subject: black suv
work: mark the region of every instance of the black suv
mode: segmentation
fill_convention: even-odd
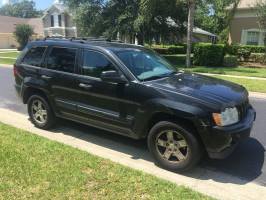
[[[169,170],[182,171],[189,169],[199,161],[205,151],[212,158],[224,158],[230,154],[241,139],[249,137],[256,114],[249,102],[247,90],[241,86],[225,81],[196,74],[177,71],[165,60],[154,52],[141,46],[131,45],[108,41],[76,39],[62,39],[48,38],[41,41],[36,41],[29,43],[14,65],[15,85],[24,103],[28,105],[28,113],[33,124],[37,127],[43,129],[51,128],[55,123],[57,118],[67,119],[136,139],[147,139],[149,149],[157,164]]]

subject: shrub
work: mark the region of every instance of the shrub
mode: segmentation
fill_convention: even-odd
[[[170,46],[168,49],[168,54],[185,54],[186,52],[186,50],[184,46]]]
[[[33,34],[33,29],[30,25],[26,24],[18,24],[15,29],[14,36],[15,34],[16,39],[20,46],[19,45],[19,50],[23,49],[26,45],[30,38]]]
[[[238,60],[237,56],[233,55],[226,55],[224,58],[223,65],[226,67],[236,67],[238,64]]]
[[[217,66],[222,65],[224,56],[225,46],[226,45],[221,44],[217,44],[203,43],[199,43],[195,45],[194,50],[194,64],[196,65]]]
[[[264,53],[251,53],[250,57],[250,61],[253,62],[257,63],[266,64],[266,54]]]
[[[186,63],[186,55],[164,55],[164,58],[169,61],[172,65],[176,66],[180,65],[184,66]]]
[[[153,50],[160,54],[165,55],[180,54],[184,54],[186,53],[186,49],[185,46],[172,46],[164,47],[156,46],[151,48],[153,49]]]
[[[238,57],[238,59],[239,57],[241,61],[247,61],[249,58],[251,54],[251,51],[249,49],[243,48],[239,48],[237,53]]]
[[[168,54],[168,48],[161,48],[156,47],[152,48],[153,50],[160,54],[164,55]]]
[[[243,50],[250,51],[252,53],[265,53],[266,51],[266,47],[264,46],[247,45],[243,45],[233,44],[226,47],[226,53],[234,55],[237,55],[239,50],[241,49],[241,51]]]

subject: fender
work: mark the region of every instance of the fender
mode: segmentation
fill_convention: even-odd
[[[38,90],[45,94],[48,99],[48,100],[51,104],[51,93],[50,93],[48,88],[49,88],[48,84],[44,80],[35,78],[33,77],[25,77],[23,82],[22,83],[21,96],[23,100],[23,103],[26,104],[27,102],[28,97],[30,90],[34,89],[37,90]]]
[[[192,121],[198,120],[200,116],[200,118],[202,118],[206,117],[206,112],[205,112],[200,108],[191,104],[187,104],[183,102],[179,102],[166,99],[162,99],[158,98],[146,102],[137,112],[133,129],[140,138],[146,137],[148,133],[147,129],[150,121],[152,117],[159,113],[169,114],[170,115],[175,116],[178,118],[187,120]]]

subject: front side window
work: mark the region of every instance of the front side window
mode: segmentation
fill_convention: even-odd
[[[251,31],[250,30],[247,34],[247,45],[258,45],[259,43],[259,32]]]
[[[112,63],[103,55],[100,53],[92,51],[86,50],[84,52],[84,58],[82,70],[84,75],[85,75],[98,78],[100,77],[102,72],[107,71],[116,70]]]
[[[42,61],[43,56],[46,49],[46,47],[34,47],[32,48],[27,52],[25,57],[23,58],[22,63],[23,64],[25,64],[35,66],[40,66]]]
[[[134,49],[130,50],[116,51],[115,53],[119,58],[125,65],[138,79],[143,81],[146,80],[150,80],[166,76],[175,72],[174,68],[163,58],[152,51],[148,50],[143,50]]]
[[[47,59],[47,68],[50,69],[66,72],[72,73],[74,72],[77,49],[70,48],[66,48],[54,47],[51,51]]]

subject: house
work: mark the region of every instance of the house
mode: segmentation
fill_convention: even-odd
[[[77,35],[77,29],[73,21],[72,14],[68,11],[67,7],[58,1],[54,1],[54,2],[51,7],[46,10],[45,11],[43,16],[42,19],[44,30],[44,36],[55,36],[72,37],[76,37]]]
[[[44,36],[43,31],[43,27],[42,22],[40,18],[29,18],[29,19],[13,17],[5,16],[0,16],[0,49],[14,48],[18,47],[18,43],[17,43],[13,33],[15,30],[16,25],[21,24],[28,24],[33,27],[34,33],[33,37],[35,38],[39,38]]]
[[[214,34],[204,30],[198,27],[194,27],[193,29],[192,40],[195,43],[200,42],[211,43],[215,43],[217,39],[217,36]],[[169,17],[168,19],[167,17],[167,23],[169,27],[178,27],[174,20]],[[187,41],[187,37],[186,35],[179,39],[183,42],[185,42]]]
[[[44,15],[40,18],[21,18],[5,16],[0,16],[0,49],[17,48],[18,44],[13,34],[15,30],[15,26],[18,24],[28,24],[33,27],[34,33],[33,38],[42,38],[48,36],[77,37],[77,30],[72,18],[72,16],[68,11],[66,7],[58,1],[54,1],[51,7],[44,11]]]
[[[229,43],[236,43],[246,45],[264,45],[264,42],[266,34],[266,30],[261,29],[258,22],[258,18],[256,12],[256,6],[259,1],[264,1],[262,0],[241,0],[237,8],[233,18],[230,24]]]

